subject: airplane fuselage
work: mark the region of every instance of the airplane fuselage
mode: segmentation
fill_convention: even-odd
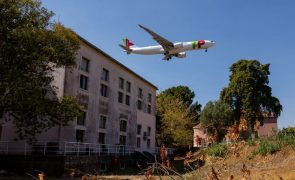
[[[150,46],[142,47],[131,47],[132,51],[131,53],[138,54],[150,55],[159,54],[163,54],[167,53],[172,54],[177,54],[182,52],[194,50],[198,50],[207,49],[213,46],[214,46],[214,41],[208,40],[204,40],[204,44],[200,46],[198,46],[198,41],[184,42],[178,42],[173,44],[174,46],[175,47],[167,52],[164,49],[161,45]]]

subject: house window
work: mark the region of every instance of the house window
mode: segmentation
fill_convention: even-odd
[[[151,134],[151,127],[148,127],[147,130],[147,136],[150,136]]]
[[[130,103],[130,96],[128,95],[126,95],[125,101],[126,105],[128,105],[129,107]]]
[[[150,139],[147,139],[147,148],[150,148]]]
[[[106,81],[110,80],[109,79],[109,71],[106,69],[104,68],[102,69],[101,80]]]
[[[127,92],[129,92],[130,94],[131,90],[131,83],[128,81],[127,80],[126,87]]]
[[[123,78],[119,78],[119,87],[120,89],[124,89],[124,79]]]
[[[148,102],[151,103],[152,101],[152,96],[149,92],[148,97]]]
[[[140,135],[141,133],[142,126],[139,124],[137,126],[137,134]]]
[[[123,103],[123,93],[122,92],[118,92],[118,101],[119,103]]]
[[[151,105],[148,105],[147,110],[148,114],[151,114]]]
[[[142,98],[143,96],[143,91],[140,87],[138,90],[138,98]]]
[[[83,75],[80,75],[80,88],[86,90],[88,90],[88,77]]]
[[[99,133],[98,142],[100,144],[105,144],[105,133],[100,133],[102,132]]]
[[[84,110],[81,115],[77,118],[77,125],[80,125],[84,126],[86,121],[86,116],[87,114]]]
[[[126,136],[122,135],[120,135],[120,145],[126,145]]]
[[[142,101],[138,100],[137,103],[137,108],[138,110],[142,110]]]
[[[140,138],[138,137],[136,142],[137,146],[137,148],[140,148],[141,142]]]
[[[89,72],[89,60],[83,57],[82,58],[82,59],[80,63],[80,70],[87,72]]]
[[[120,132],[126,132],[127,130],[127,121],[122,119],[120,121]]]
[[[84,140],[84,130],[76,130],[76,142],[83,142]]]
[[[108,97],[108,86],[107,86],[103,84],[101,84],[101,90],[100,88],[101,92],[101,96],[106,97]]]
[[[102,115],[101,114],[99,124],[99,128],[104,129],[106,129],[106,125],[107,117]]]

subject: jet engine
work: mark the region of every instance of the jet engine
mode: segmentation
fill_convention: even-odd
[[[185,58],[186,56],[186,52],[181,52],[177,54],[176,57],[181,58]]]

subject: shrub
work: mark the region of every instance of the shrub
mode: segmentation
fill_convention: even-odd
[[[214,145],[210,147],[206,150],[207,155],[211,156],[215,156],[224,157],[227,152],[227,145],[223,144],[216,144],[218,145]]]
[[[272,142],[265,140],[264,140],[260,141],[260,143],[259,148],[255,151],[258,151],[254,154],[259,154],[263,156],[264,156],[269,153],[269,154],[273,154],[281,149],[281,144],[277,142]]]
[[[247,145],[251,146],[255,146],[256,144],[255,139],[254,141],[251,137],[247,142]]]
[[[276,140],[282,144],[284,146],[289,146],[287,145],[291,146],[295,151],[295,128],[285,128],[279,132],[277,136]]]

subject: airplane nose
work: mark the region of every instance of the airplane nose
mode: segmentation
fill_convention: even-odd
[[[215,42],[214,41],[210,41],[211,46],[215,46]]]

